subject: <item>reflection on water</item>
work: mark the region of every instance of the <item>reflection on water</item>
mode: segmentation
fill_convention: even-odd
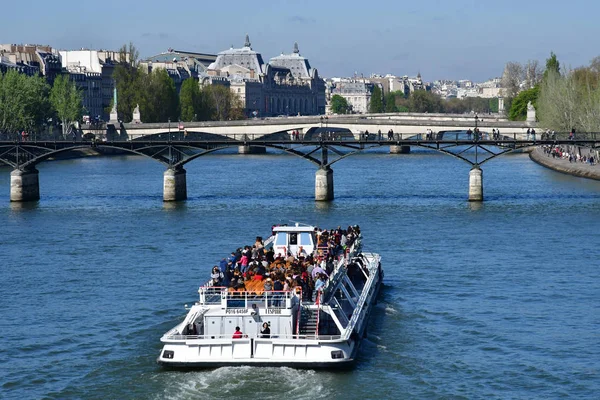
[[[9,202],[10,207],[11,211],[19,212],[24,211],[29,211],[34,210],[39,208],[39,199],[38,201],[18,202]]]

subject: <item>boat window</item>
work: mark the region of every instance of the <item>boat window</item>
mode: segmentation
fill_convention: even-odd
[[[289,233],[289,245],[296,245],[298,244],[298,240],[297,233]]]
[[[304,246],[312,246],[313,244],[312,240],[311,233],[307,232],[304,232],[300,234],[300,244]]]
[[[275,244],[277,246],[286,246],[287,244],[287,234],[285,233],[281,233],[281,232],[277,234]]]

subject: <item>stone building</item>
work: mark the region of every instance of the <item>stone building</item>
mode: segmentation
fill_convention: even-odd
[[[90,118],[101,117],[105,113],[102,89],[103,81],[102,74],[97,72],[89,72],[84,67],[78,68],[71,67],[68,71],[70,81],[73,82],[82,94],[82,96],[84,111]]]
[[[207,75],[207,67],[216,60],[217,56],[208,54],[180,51],[172,49],[168,49],[168,51],[147,58],[139,64],[141,68],[148,73],[155,69],[165,69],[173,80],[178,93],[182,84],[186,79],[191,78],[198,80]]]
[[[331,96],[338,95],[346,99],[347,103],[351,108],[351,113],[367,113],[369,109],[369,105],[375,85],[368,80],[357,78],[338,78],[331,81],[331,86],[330,90]]]
[[[243,48],[232,48],[219,53],[215,61],[209,65],[206,76],[202,77],[201,84],[225,84],[240,97],[245,107],[246,116],[308,115],[324,114],[325,110],[325,82],[320,78],[317,70],[311,67],[307,59],[301,56],[296,43],[292,54],[276,56],[265,65],[261,54],[252,49],[248,35]]]
[[[11,69],[15,69],[28,75],[40,74],[45,77],[48,83],[52,85],[56,76],[62,73],[62,66],[59,57],[50,46],[35,45],[0,44],[0,69],[4,71]]]
[[[109,110],[112,102],[115,85],[113,77],[114,70],[119,63],[121,56],[119,52],[104,50],[89,50],[83,49],[72,51],[59,50],[59,54],[62,65],[69,73],[78,74],[84,74],[71,79],[84,89],[84,104],[89,104],[93,109],[88,108],[90,117],[95,117],[100,116],[103,121],[109,121]],[[97,91],[98,75],[100,78],[100,91],[101,103],[100,107],[96,107],[97,99]],[[90,84],[93,89],[87,89]],[[130,62],[127,58],[124,62]]]

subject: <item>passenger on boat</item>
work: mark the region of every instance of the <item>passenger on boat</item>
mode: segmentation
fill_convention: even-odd
[[[211,274],[212,286],[221,286],[223,281],[224,276],[222,272],[220,270],[218,266],[214,266]]]
[[[306,251],[303,247],[304,246],[299,246],[299,248],[297,253],[297,257],[300,261],[301,260],[308,256],[307,252]]]
[[[315,301],[316,299],[316,294],[320,293],[324,287],[325,285],[325,279],[326,279],[323,274],[319,274],[317,277],[317,279],[315,282],[314,293],[315,291]]]
[[[314,281],[316,279],[318,274],[322,274],[326,276],[327,277],[329,276],[323,268],[319,265],[318,265],[313,268],[311,274]]]
[[[267,278],[265,282],[263,287],[264,291],[272,291],[273,289],[273,283],[271,278]]]
[[[268,323],[266,322],[264,322],[261,329],[261,338],[270,338],[270,328]]]
[[[239,326],[236,326],[235,331],[232,337],[234,339],[241,339],[243,337],[243,333],[241,331]]]

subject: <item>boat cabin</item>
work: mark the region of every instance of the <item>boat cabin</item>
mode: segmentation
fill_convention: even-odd
[[[277,226],[272,229],[275,235],[273,243],[273,249],[276,256],[280,254],[285,257],[290,254],[295,256],[297,256],[301,246],[308,256],[313,253],[316,247],[316,241],[315,228],[311,226]]]

